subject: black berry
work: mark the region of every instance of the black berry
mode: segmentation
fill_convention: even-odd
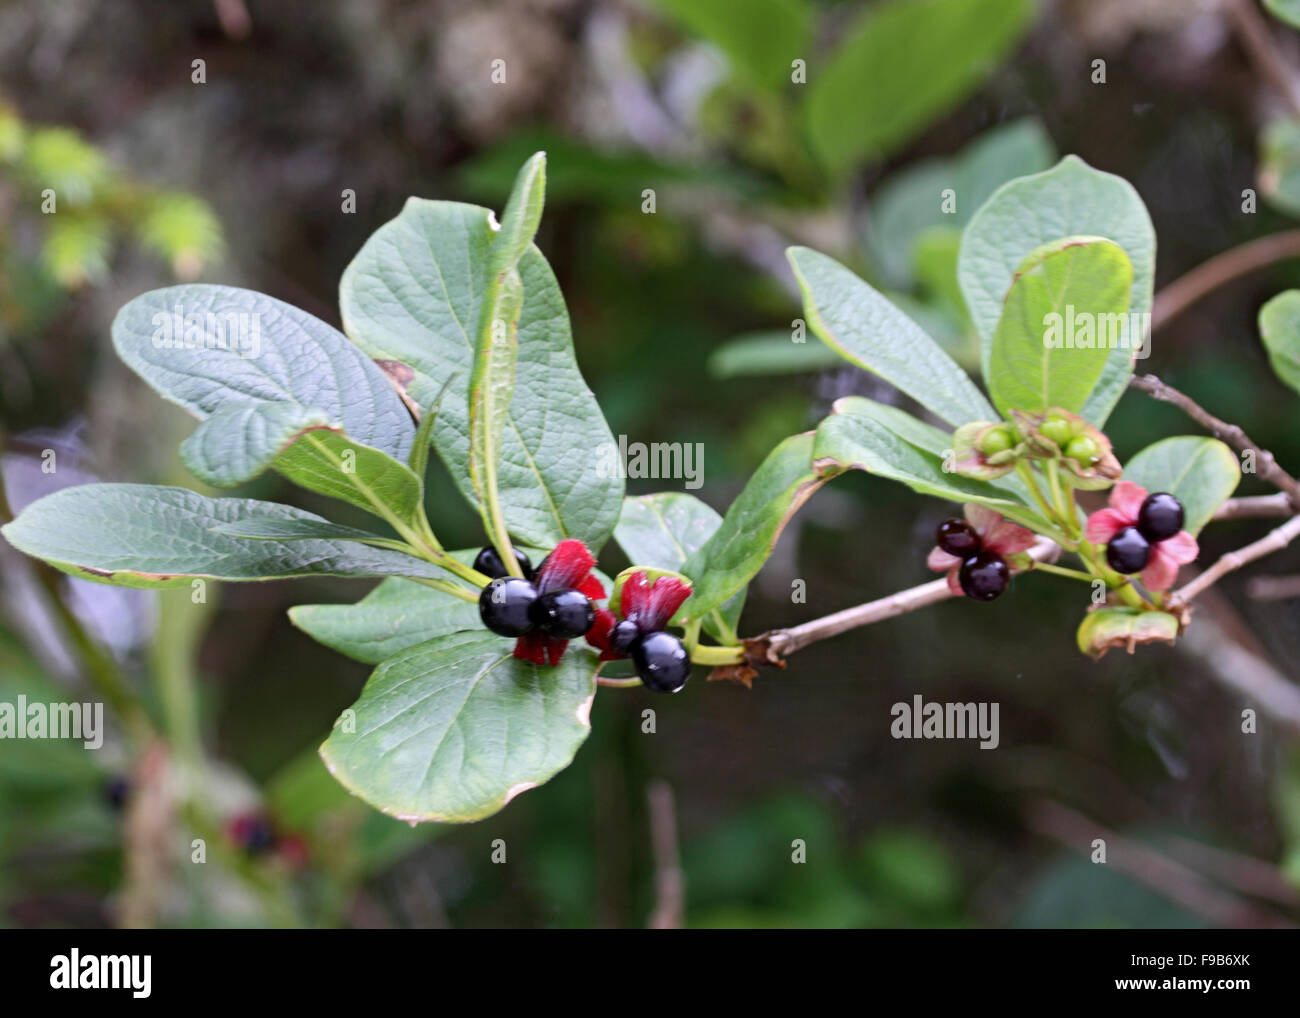
[[[982,551],[965,559],[959,569],[958,577],[962,590],[968,597],[981,601],[991,601],[1000,596],[1005,590],[1009,581],[1010,571],[1004,559],[998,554],[988,551]]]
[[[485,626],[491,631],[501,636],[514,637],[523,635],[531,630],[534,624],[530,617],[530,606],[539,598],[536,589],[531,582],[519,578],[509,577],[495,579],[484,588],[479,599],[480,616]]]
[[[243,848],[249,853],[254,855],[264,853],[274,846],[275,839],[275,832],[269,821],[262,817],[256,817],[244,825],[240,833]]]
[[[1106,558],[1109,565],[1116,571],[1122,574],[1132,574],[1140,572],[1147,564],[1150,556],[1151,544],[1136,526],[1129,526],[1118,532],[1107,545]]]
[[[655,692],[674,693],[683,688],[689,678],[691,667],[689,656],[681,640],[667,632],[654,632],[646,635],[633,645],[632,654],[637,673],[646,687]]]
[[[504,563],[494,547],[485,547],[478,554],[473,563],[473,569],[492,579],[505,577],[509,575]],[[524,577],[531,579],[533,575],[531,563],[528,557],[517,549],[512,549],[519,564]]]
[[[562,589],[547,592],[538,596],[529,608],[529,617],[536,626],[557,639],[572,639],[582,636],[591,628],[595,618],[595,610],[589,598],[578,590]]]
[[[629,653],[640,636],[640,631],[635,622],[630,619],[621,619],[611,630],[609,638],[611,648],[620,653]]]
[[[129,781],[124,776],[114,776],[105,784],[105,797],[110,807],[115,811],[121,811],[126,805],[130,797],[131,789]]]
[[[974,554],[981,549],[981,539],[970,524],[959,518],[952,518],[942,522],[936,530],[936,542],[940,549],[947,553],[964,559]]]
[[[1137,528],[1149,542],[1154,543],[1173,537],[1183,528],[1184,518],[1184,509],[1178,499],[1171,494],[1162,492],[1149,495],[1142,504],[1138,513]]]

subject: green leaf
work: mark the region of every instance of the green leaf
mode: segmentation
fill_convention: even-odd
[[[844,34],[845,38],[825,68],[812,74],[805,109],[805,128],[814,150],[833,173],[843,175],[864,157],[880,159],[902,147],[933,120],[951,108],[981,83],[1029,27],[1036,9],[1032,0],[893,0],[868,7]]]
[[[328,769],[344,786],[386,814],[408,821],[470,822],[492,815],[518,794],[544,782],[569,764],[590,730],[589,715],[595,692],[594,657],[573,647],[555,667],[536,666],[512,657],[513,641],[480,630],[439,636],[400,652],[377,667],[353,708],[355,725],[343,717],[320,750]]]
[[[386,519],[408,522],[413,519],[421,503],[422,481],[406,464],[382,451],[351,440],[346,434],[329,429],[313,429],[306,432],[276,463],[277,470],[304,487],[349,502]]]
[[[1106,340],[1128,343],[1132,325],[1127,316],[1133,269],[1122,248],[1102,238],[1080,237],[1061,240],[1032,254],[1021,267],[1008,294],[991,344],[987,378],[990,394],[996,407],[1005,415],[1014,409],[1032,412],[1058,407],[1076,414],[1082,410],[1105,369],[1113,344]],[[1088,326],[1088,336],[1080,335],[1080,322]]]
[[[1031,117],[989,128],[952,158],[934,158],[914,162],[886,178],[871,197],[866,240],[874,259],[894,286],[909,286],[913,280],[921,237],[936,230],[957,233],[996,189],[1010,179],[1047,170],[1054,159],[1054,146],[1039,122]],[[944,205],[945,191],[952,190],[955,208]]]
[[[515,266],[531,245],[543,212],[545,187],[545,154],[537,153],[522,167],[511,193],[499,232],[492,242],[490,271],[477,329],[476,349],[470,381],[469,411],[470,443],[469,470],[486,529],[504,562],[513,564],[506,522],[503,516],[497,477],[502,435],[507,424],[514,390],[518,349],[518,323],[523,304],[522,282]]]
[[[210,532],[218,534],[251,540],[293,541],[313,539],[334,540],[377,541],[390,540],[375,533],[331,522],[308,519],[245,519],[234,522],[219,524],[211,528]]]
[[[1294,28],[1300,28],[1300,0],[1263,0],[1264,5],[1273,15]]]
[[[1111,649],[1122,648],[1132,653],[1136,645],[1150,642],[1174,643],[1179,631],[1179,622],[1173,615],[1157,611],[1145,611],[1128,607],[1109,607],[1098,609],[1087,614],[1077,629],[1076,639],[1079,650],[1097,660]]]
[[[546,175],[546,157],[544,152],[535,152],[524,164],[517,175],[503,214],[500,227],[492,242],[493,272],[500,275],[514,268],[532,245],[539,226],[545,203]]]
[[[795,342],[790,331],[772,330],[741,335],[725,343],[713,351],[707,362],[708,373],[715,378],[723,380],[739,377],[789,374],[821,371],[839,366],[843,363],[839,354],[822,343]]]
[[[864,417],[874,421],[905,442],[928,454],[941,463],[953,453],[953,435],[925,423],[899,408],[880,403],[864,397],[851,396],[838,399],[833,406],[833,415],[847,415]],[[977,482],[986,485],[983,490],[992,497],[1007,499],[1027,506],[1031,504],[1031,496],[1021,480],[1012,473],[991,481]],[[950,478],[959,476],[945,471],[945,476]]]
[[[622,479],[602,477],[600,449],[612,446],[613,437],[576,364],[564,302],[549,266],[535,247],[530,247],[517,264],[524,291],[518,327],[518,354],[515,390],[502,436],[498,480],[504,514],[511,533],[526,543],[549,548],[565,537],[581,538],[594,551],[604,544],[617,520],[623,493]],[[401,360],[415,371],[407,391],[422,407],[432,402],[448,379],[458,371],[468,381],[491,261],[492,231],[489,211],[477,206],[410,199],[399,216],[372,235],[344,274],[339,297],[347,333],[373,358]],[[433,429],[435,447],[461,490],[474,505],[477,501],[469,471],[469,386],[454,384],[448,389]]]
[[[682,492],[666,492],[643,496],[626,497],[614,538],[632,563],[682,573],[689,558],[710,539],[722,523],[722,517],[708,505],[692,495]],[[735,643],[736,629],[745,599],[744,587],[703,617],[703,628],[720,643]],[[678,614],[688,618],[694,610],[689,599]]]
[[[1288,290],[1277,295],[1263,305],[1258,314],[1259,329],[1273,369],[1280,379],[1296,391],[1300,392],[1300,290]]]
[[[196,577],[236,582],[312,575],[372,576],[399,575],[445,579],[445,573],[430,564],[395,551],[339,540],[247,540],[214,532],[217,527],[248,522],[293,521],[325,524],[329,521],[293,507],[247,499],[211,499],[182,488],[126,484],[91,484],[66,488],[35,501],[0,531],[16,548],[73,575],[115,585],[140,588],[181,586]]]
[[[971,479],[943,469],[942,455],[917,447],[881,420],[878,405],[869,413],[863,413],[859,404],[840,400],[834,413],[818,424],[812,462],[821,475],[833,475],[847,469],[856,469],[898,481],[921,493],[957,502],[976,502],[991,506],[1006,516],[1019,522],[1037,521],[1037,516],[1025,507],[1019,495],[1008,485]]]
[[[1260,191],[1274,207],[1293,217],[1300,216],[1300,122],[1293,119],[1283,119],[1272,122],[1261,132],[1258,177]]]
[[[164,398],[187,409],[204,422],[185,444],[185,462],[203,481],[227,487],[248,481],[270,463],[293,482],[383,515],[385,506],[407,519],[419,500],[419,482],[405,465],[416,428],[387,376],[341,333],[305,312],[260,293],[232,287],[192,284],[151,291],[125,304],[113,322],[113,340],[120,357]]]
[[[1183,503],[1185,515],[1184,529],[1195,536],[1208,523],[1221,504],[1231,496],[1240,481],[1241,473],[1237,457],[1224,442],[1204,436],[1178,436],[1156,442],[1129,459],[1125,465],[1123,477],[1140,485],[1151,492],[1170,492]]]
[[[686,560],[680,571],[690,577],[694,584],[692,618],[702,618],[743,589],[766,561],[790,518],[824,482],[812,469],[813,434],[805,433],[787,438],[772,450],[728,509],[718,530]]]
[[[873,288],[835,260],[807,248],[793,247],[786,252],[803,293],[805,312],[810,327],[827,344],[853,363],[882,377],[953,426],[995,417],[993,409],[969,377],[921,328]]]
[[[401,651],[437,636],[471,630],[482,631],[478,606],[409,580],[391,578],[385,580],[356,604],[323,604],[301,605],[288,609],[292,623],[321,643],[353,659],[370,664],[377,664]]]
[[[1032,251],[1067,236],[1103,236],[1125,250],[1134,271],[1128,311],[1145,316],[1151,311],[1156,246],[1154,230],[1144,204],[1134,188],[1120,177],[1094,170],[1076,156],[1067,156],[1050,171],[1012,181],[999,188],[977,213],[964,231],[958,266],[959,279],[973,323],[981,339],[981,365],[987,378],[993,338],[1016,273]],[[1102,426],[1127,386],[1132,370],[1132,351],[1117,347],[1109,356],[1101,379],[1081,413],[1097,427]]]
[[[233,487],[259,475],[307,431],[330,427],[330,422],[323,412],[292,402],[274,401],[242,401],[225,405],[206,418],[180,446],[182,463],[200,480],[219,487]]]
[[[443,398],[455,379],[454,374],[444,384],[432,404],[425,408],[421,416],[408,460],[409,467],[423,485],[427,470],[428,458],[432,440],[432,430]]]
[[[813,23],[813,7],[807,0],[750,0],[742,5],[730,0],[655,0],[656,5],[675,18],[689,31],[713,43],[726,54],[736,72],[749,83],[776,92],[791,81],[792,60],[808,57]]]
[[[939,459],[941,471],[943,461],[953,453],[953,435],[925,423],[903,410],[862,397],[852,396],[839,399],[833,405],[833,415],[861,416],[872,420],[905,442],[930,455],[926,462],[931,465],[931,459]],[[975,482],[986,486],[982,490],[991,497],[1008,499],[1026,506],[1031,505],[1031,496],[1021,480],[1013,473],[985,482]],[[952,478],[959,476],[945,471],[945,477]],[[925,476],[929,476],[928,467]]]

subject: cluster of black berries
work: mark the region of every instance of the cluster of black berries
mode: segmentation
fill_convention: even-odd
[[[524,578],[510,576],[495,548],[487,547],[479,553],[472,566],[475,570],[491,578],[491,582],[483,588],[479,601],[480,618],[489,630],[501,636],[518,637],[537,629],[556,639],[566,640],[584,636],[595,619],[595,607],[586,595],[575,589],[555,589],[540,594],[535,584],[536,574],[527,555],[514,550]]]
[[[941,550],[961,560],[957,575],[962,590],[968,597],[981,601],[992,601],[1004,592],[1009,582],[1010,570],[1002,555],[983,548],[980,536],[968,522],[959,518],[951,518],[941,523],[936,532],[936,543]]]
[[[1142,503],[1135,524],[1124,527],[1113,536],[1106,546],[1106,559],[1111,568],[1122,574],[1135,574],[1144,570],[1150,559],[1153,546],[1176,535],[1182,529],[1184,521],[1184,508],[1176,497],[1169,493],[1159,492],[1150,494]]]

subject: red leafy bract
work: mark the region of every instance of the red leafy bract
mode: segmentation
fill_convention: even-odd
[[[555,590],[576,589],[592,600],[604,598],[606,593],[602,584],[591,572],[595,560],[582,541],[575,539],[566,539],[558,544],[537,569],[533,582],[539,594]],[[558,665],[569,641],[552,637],[539,630],[534,630],[517,639],[514,651],[514,657],[539,665]]]
[[[621,618],[633,621],[640,633],[645,634],[663,630],[691,593],[690,585],[674,577],[660,576],[652,584],[648,582],[646,573],[639,571],[627,575],[620,592],[620,616],[607,609],[597,609],[595,622],[586,637],[587,642],[601,651],[600,660],[616,660],[626,658],[627,654],[614,650],[610,642],[611,632]]]
[[[1033,533],[1026,528],[1008,521],[993,509],[974,503],[967,503],[964,507],[964,514],[968,522],[980,537],[981,550],[995,553],[1005,558],[1027,551],[1033,546],[1036,540]],[[931,551],[927,559],[927,567],[934,571],[946,573],[949,588],[957,597],[963,594],[959,579],[959,571],[963,559],[949,553],[936,546]],[[1013,559],[1007,563],[1013,573],[1021,571]]]
[[[1087,518],[1085,538],[1093,544],[1105,545],[1120,531],[1130,526],[1136,526],[1141,507],[1148,495],[1147,489],[1133,482],[1121,481],[1112,488],[1109,497],[1109,508],[1096,511]],[[1175,581],[1180,566],[1194,561],[1199,553],[1199,547],[1194,537],[1184,529],[1166,539],[1153,543],[1147,565],[1140,574],[1141,581],[1148,590],[1161,591],[1169,589]]]

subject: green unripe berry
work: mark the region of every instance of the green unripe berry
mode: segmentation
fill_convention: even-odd
[[[1003,425],[990,430],[978,441],[978,450],[987,458],[1011,449],[1015,444],[1015,439],[1008,428]]]
[[[1080,436],[1071,440],[1065,450],[1065,455],[1084,465],[1090,465],[1097,460],[1100,449],[1096,441],[1087,436]]]
[[[1048,417],[1038,428],[1039,433],[1045,438],[1056,444],[1058,448],[1065,449],[1073,437],[1074,428],[1068,420],[1058,417]]]

